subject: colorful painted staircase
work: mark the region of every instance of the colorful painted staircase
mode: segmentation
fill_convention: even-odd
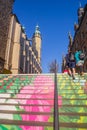
[[[58,89],[58,94],[62,96],[62,107],[59,107],[59,130],[87,130],[87,95],[84,90],[84,88],[86,84],[87,75],[85,73],[85,77],[83,77],[76,75],[76,80],[72,80],[69,76],[65,74],[66,75],[59,75],[57,76],[58,86],[57,85]]]
[[[14,75],[2,75],[4,76],[0,76],[1,80],[0,81],[0,130],[42,130],[47,128],[52,129],[53,129],[53,121],[54,95],[54,79],[53,75]]]
[[[0,130],[54,130],[54,117],[55,119],[54,110],[54,96],[55,85],[54,74],[41,74],[37,75],[0,75]],[[87,95],[84,91],[84,89],[83,89],[86,84],[87,75],[85,73],[85,77],[81,77],[77,75],[76,76],[76,80],[72,80],[67,74],[57,74],[57,78],[58,98],[58,124],[59,130],[87,130]]]

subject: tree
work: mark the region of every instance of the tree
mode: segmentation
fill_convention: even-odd
[[[58,63],[57,65],[56,60],[52,61],[49,65],[49,72],[52,73],[58,72]]]

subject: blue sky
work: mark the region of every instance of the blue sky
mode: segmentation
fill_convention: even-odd
[[[61,72],[62,55],[66,54],[69,41],[68,38],[68,32],[71,32],[72,36],[74,36],[74,23],[78,21],[77,10],[79,7],[79,3],[81,3],[81,6],[84,7],[87,2],[87,0],[15,0],[13,11],[17,16],[20,22],[23,26],[25,26],[26,33],[29,38],[31,38],[35,30],[35,26],[38,24],[39,25],[42,37],[42,58],[41,60],[43,73],[48,73],[49,71],[48,67],[51,62],[56,59],[58,64],[59,64],[59,72]]]

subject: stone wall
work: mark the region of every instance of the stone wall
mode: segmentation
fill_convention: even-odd
[[[0,64],[3,64],[4,67],[5,55],[6,49],[7,39],[9,39],[8,34],[9,27],[10,23],[11,14],[12,12],[12,8],[14,0],[0,0],[0,49],[1,47],[0,52]]]

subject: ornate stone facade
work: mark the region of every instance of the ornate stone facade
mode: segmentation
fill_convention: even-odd
[[[74,29],[75,27],[75,35],[74,36],[72,45],[69,44],[69,46],[72,50],[74,52],[79,49],[80,50],[82,50],[85,54],[86,56],[84,66],[84,71],[87,72],[87,3],[84,8],[80,7],[78,10],[78,22],[79,23],[75,24]]]
[[[68,48],[69,48],[74,52],[77,50],[82,50],[85,54],[86,55],[85,60],[84,67],[84,71],[87,72],[87,3],[84,8],[80,7],[78,10],[78,23],[74,25],[75,33],[73,39],[72,38],[70,34],[69,37],[69,43]],[[64,69],[64,66],[63,67]]]
[[[25,31],[21,24],[20,23],[16,15],[12,13],[12,9],[13,1],[11,0],[6,0],[6,4],[4,0],[0,0],[2,3],[3,7],[1,11],[5,18],[5,20],[3,17],[2,21],[0,18],[0,25],[3,21],[3,25],[5,29],[4,31],[1,25],[0,27],[1,28],[0,33],[0,49],[1,47],[0,55],[0,59],[1,63],[0,64],[3,65],[0,67],[1,69],[1,71],[3,70],[2,67],[3,66],[4,69],[8,70],[12,73],[14,74],[23,73],[40,73],[42,72],[41,63],[41,36],[40,31],[39,29],[38,31],[39,25],[37,29],[37,25],[35,31],[35,32],[33,36],[30,41],[29,39],[25,33]],[[7,14],[3,11],[6,6]],[[5,23],[6,19],[6,17],[8,18],[7,21],[7,23]],[[7,6],[8,4],[8,8]]]

